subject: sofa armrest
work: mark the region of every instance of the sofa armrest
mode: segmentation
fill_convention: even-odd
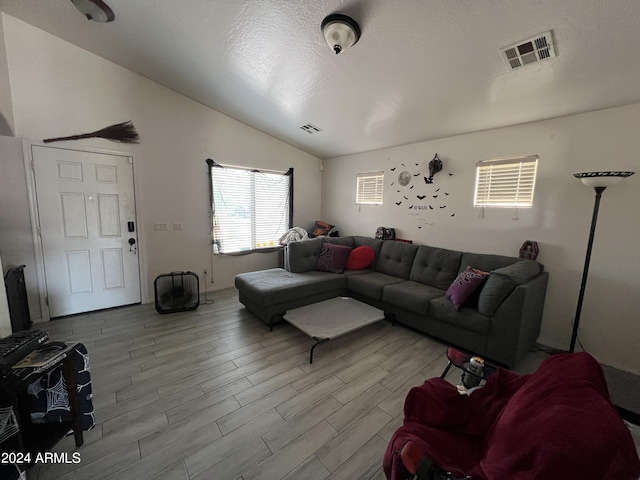
[[[516,365],[524,356],[539,336],[548,279],[548,272],[543,272],[514,289],[497,309],[491,319],[491,324],[487,341],[486,355],[490,358],[511,367]]]
[[[487,281],[480,293],[478,301],[478,311],[484,315],[491,316],[515,288],[533,278],[541,272],[541,265],[535,261],[527,260],[521,260],[507,266],[491,271]]]

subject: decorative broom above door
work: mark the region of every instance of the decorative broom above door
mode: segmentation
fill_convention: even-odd
[[[109,126],[95,132],[70,136],[53,138],[43,140],[44,143],[48,143],[60,141],[85,139],[88,138],[101,138],[120,143],[126,143],[130,144],[139,143],[139,136],[132,122],[128,121]]]

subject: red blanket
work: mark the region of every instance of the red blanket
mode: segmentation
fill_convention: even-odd
[[[575,479],[580,480],[637,480],[640,474],[640,464],[631,435],[610,401],[602,370],[593,357],[584,353],[551,356],[533,375],[517,375],[502,369],[489,379],[486,385],[469,396],[459,394],[454,386],[437,377],[410,391],[405,402],[405,423],[394,435],[385,456],[384,467],[388,479],[403,480],[401,466],[394,466],[396,454],[408,440],[413,440],[421,450],[445,469],[457,475],[469,475],[475,480]],[[400,469],[396,478],[394,468]]]

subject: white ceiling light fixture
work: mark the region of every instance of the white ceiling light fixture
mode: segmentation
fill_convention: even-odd
[[[359,40],[361,33],[360,27],[356,21],[347,15],[339,14],[329,14],[322,22],[321,29],[329,47],[337,54],[351,47]]]
[[[87,19],[102,23],[110,22],[114,20],[115,16],[113,12],[109,6],[101,0],[70,0],[74,5]]]

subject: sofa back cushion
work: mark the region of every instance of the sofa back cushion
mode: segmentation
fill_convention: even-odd
[[[460,267],[460,262],[463,254],[461,252],[428,246],[419,246],[414,260],[410,274],[410,280],[425,284],[443,290],[447,289],[459,273]]]
[[[522,260],[516,257],[499,255],[464,252],[462,256],[460,267],[458,273],[460,273],[465,270],[467,266],[480,270],[489,272],[512,264]]]
[[[349,247],[353,247],[353,238],[352,236],[349,236],[345,237],[325,237],[324,240],[325,243],[340,245],[344,245]]]
[[[357,236],[350,237],[353,238],[353,247],[366,246],[372,247],[376,254],[376,258],[380,254],[384,241],[379,239],[376,239],[372,237],[361,236],[355,235]]]
[[[407,280],[409,277],[418,246],[401,242],[387,240],[383,242],[380,254],[375,264],[375,271],[400,278]]]
[[[537,262],[530,260],[519,260],[514,263],[491,271],[488,279],[480,292],[478,300],[478,311],[485,315],[491,316],[499,306],[514,289],[537,275],[542,271],[542,265]]]
[[[288,270],[294,273],[300,273],[315,270],[321,251],[323,243],[323,238],[315,238],[317,239],[306,240],[289,243],[287,247],[288,265]]]

